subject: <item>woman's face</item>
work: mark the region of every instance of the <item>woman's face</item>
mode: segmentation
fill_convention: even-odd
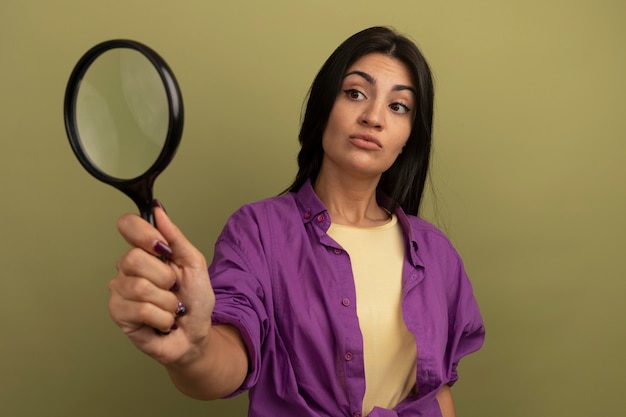
[[[410,74],[405,65],[399,60],[377,53],[361,56],[345,73],[341,88],[331,111],[322,141],[324,152],[323,170],[328,170],[335,175],[345,175],[363,178],[377,178],[391,166],[401,152],[410,134],[415,112],[416,90]]]

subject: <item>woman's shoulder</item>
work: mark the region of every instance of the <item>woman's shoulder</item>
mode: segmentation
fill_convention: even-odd
[[[286,224],[293,223],[297,217],[297,208],[292,196],[288,195],[281,195],[244,204],[234,211],[229,217],[223,228],[218,241],[231,241],[237,244],[242,244],[247,241],[259,241],[274,236],[280,235]]]
[[[412,240],[422,249],[429,248],[435,251],[440,251],[444,249],[453,253],[457,252],[448,235],[438,227],[423,218],[411,215],[407,215]]]
[[[247,203],[241,206],[236,212],[251,213],[262,213],[266,214],[270,213],[275,214],[282,214],[282,215],[297,211],[297,207],[293,193],[287,193]]]
[[[407,215],[408,220],[412,231],[421,234],[436,237],[443,239],[447,241],[448,239],[446,235],[443,231],[433,224],[425,219],[417,216],[411,215]]]
[[[230,217],[229,222],[245,222],[264,223],[268,222],[273,223],[283,221],[289,221],[289,219],[299,218],[298,214],[299,212],[295,199],[292,193],[287,193],[247,203],[238,208]]]

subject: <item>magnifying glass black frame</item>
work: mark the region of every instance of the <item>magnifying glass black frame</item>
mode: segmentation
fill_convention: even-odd
[[[72,150],[83,167],[95,178],[120,190],[132,199],[138,207],[142,218],[154,225],[153,198],[152,192],[154,181],[173,159],[182,135],[184,116],[184,108],[179,86],[171,70],[167,64],[154,50],[143,44],[132,40],[122,39],[114,39],[97,44],[86,52],[78,62],[71,73],[66,90],[64,104],[64,113],[65,127]],[[77,97],[83,78],[94,61],[105,52],[117,48],[125,48],[134,50],[139,52],[151,62],[161,79],[167,95],[169,114],[169,120],[167,134],[162,150],[155,161],[143,174],[131,179],[122,179],[111,176],[101,170],[97,166],[90,158],[83,145],[77,124],[76,111]]]

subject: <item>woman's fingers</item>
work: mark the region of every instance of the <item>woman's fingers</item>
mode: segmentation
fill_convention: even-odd
[[[122,236],[131,246],[139,248],[155,256],[171,257],[171,249],[166,240],[160,232],[149,223],[139,216],[135,214],[125,214],[118,219],[117,226],[119,231]]]
[[[109,284],[111,295],[109,306],[110,313],[113,319],[127,334],[143,326],[153,327],[164,332],[169,331],[176,318],[184,314],[185,310],[183,305],[173,292],[158,287],[151,281],[145,278],[121,275],[115,278]]]
[[[176,294],[170,291],[176,280],[175,271],[167,264],[141,249],[133,248],[117,261],[118,274],[109,284],[111,295],[109,307],[112,318],[127,334],[144,326],[150,326],[163,331],[168,331],[174,322],[177,313],[180,309],[179,302]]]
[[[129,335],[147,327],[160,331],[162,333],[168,333],[176,327],[175,320],[175,316],[172,312],[164,310],[151,303],[131,301],[125,300],[117,305],[115,296],[110,298],[110,309],[111,315],[114,321],[122,330],[125,334]]]
[[[119,218],[117,224],[119,232],[130,245],[141,249],[153,255],[172,261],[182,267],[205,268],[206,264],[204,257],[187,239],[179,229],[171,220],[160,204],[154,208],[154,212],[157,229],[136,214],[125,214]]]
[[[172,259],[180,266],[185,266],[197,268],[202,268],[206,269],[206,265],[204,257],[188,240],[176,225],[172,222],[162,206],[158,205],[154,211],[155,219],[160,233],[163,237],[163,242],[168,244],[172,251]]]
[[[167,290],[172,289],[176,282],[176,273],[171,266],[152,255],[139,248],[132,248],[123,256],[118,260],[116,266],[119,273],[128,277],[145,277],[157,287]]]

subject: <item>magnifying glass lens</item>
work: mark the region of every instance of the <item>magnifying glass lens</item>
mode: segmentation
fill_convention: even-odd
[[[114,40],[101,43],[92,48],[79,60],[70,77],[66,91],[64,111],[66,129],[71,146],[78,160],[89,173],[99,180],[117,188],[129,196],[137,205],[143,218],[154,224],[152,201],[152,187],[156,178],[172,160],[181,138],[183,122],[183,105],[179,87],[168,65],[155,51],[140,43],[128,40]]]

